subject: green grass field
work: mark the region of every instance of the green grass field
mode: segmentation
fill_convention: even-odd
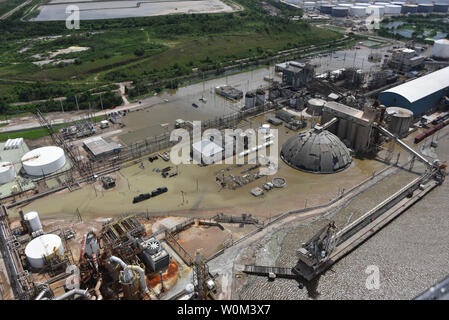
[[[291,21],[286,17],[299,11],[273,0],[264,1],[280,9],[284,16],[271,16],[261,7],[261,0],[236,0],[246,9],[237,13],[227,14],[173,15],[142,18],[89,21],[83,21],[80,30],[68,30],[59,22],[22,22],[14,18],[12,22],[0,22],[0,41],[0,96],[8,103],[21,101],[25,102],[67,96],[72,97],[95,87],[120,81],[156,82],[190,74],[193,69],[210,70],[243,58],[274,56],[278,51],[333,41],[343,37],[339,32],[319,28],[301,21]],[[66,49],[72,46],[89,47],[86,51],[69,53],[51,56],[56,50]],[[48,59],[59,60],[73,59],[74,63],[49,64],[38,66],[32,63]]]

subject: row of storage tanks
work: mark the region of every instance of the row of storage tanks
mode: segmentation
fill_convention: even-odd
[[[21,158],[21,164],[26,174],[37,177],[47,175],[53,173],[62,168],[66,164],[66,160],[63,148],[52,146],[47,146],[45,147],[38,148],[28,152]],[[0,185],[10,182],[16,178],[16,172],[14,163],[10,162],[0,162]]]
[[[384,2],[377,2],[371,3],[367,1],[359,0],[361,2],[351,3],[334,3],[322,1],[312,2],[314,1],[308,1],[302,2],[294,0],[288,0],[288,2],[300,5],[307,10],[319,9],[321,13],[331,15],[335,17],[345,17],[349,15],[358,17],[367,15],[373,12],[378,12],[379,16],[388,15],[414,13],[430,13],[432,12],[447,13],[449,8],[449,4],[445,3],[431,3],[413,4],[402,1]]]

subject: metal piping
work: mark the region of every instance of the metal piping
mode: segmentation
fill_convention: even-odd
[[[147,294],[149,291],[146,284],[146,279],[144,270],[138,266],[131,265],[127,265],[119,258],[115,256],[111,256],[109,260],[110,262],[114,262],[120,264],[126,276],[131,270],[137,271],[140,275],[140,283],[141,289],[144,294]]]
[[[119,264],[124,270],[127,266],[121,259],[115,256],[111,256],[109,259],[110,262]]]
[[[103,300],[102,293],[101,295],[100,289],[102,282],[103,279],[101,278],[99,278],[95,287],[95,295],[96,293],[97,300]]]
[[[55,300],[64,300],[68,298],[78,294],[83,296],[87,299],[91,298],[91,296],[88,292],[88,289],[83,290],[81,289],[73,289],[55,298]]]
[[[44,296],[45,294],[50,292],[50,290],[48,286],[47,286],[36,296],[35,300],[41,300]]]
[[[138,266],[130,265],[125,268],[128,269],[136,271],[140,274],[140,283],[141,289],[144,294],[147,294],[149,291],[146,284],[146,279],[144,270],[140,267]]]

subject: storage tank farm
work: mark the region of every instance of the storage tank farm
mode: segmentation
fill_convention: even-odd
[[[449,9],[449,4],[447,3],[435,3],[434,6],[434,12],[441,13],[447,13]]]
[[[400,12],[404,14],[411,13],[417,13],[418,9],[418,5],[414,4],[405,4],[402,7],[402,11]]]
[[[367,15],[366,11],[366,7],[364,6],[352,6],[350,9],[350,15],[354,17],[362,17]]]
[[[349,8],[347,7],[337,6],[332,8],[332,16],[335,17],[346,17],[348,16]]]
[[[434,58],[441,59],[449,59],[449,40],[447,39],[440,39],[435,41],[433,47],[432,51],[432,55]]]
[[[418,4],[417,12],[418,11],[420,13],[432,13],[433,11],[434,5],[430,3],[421,3],[423,4]]]
[[[389,4],[385,6],[385,14],[388,15],[396,15],[401,13],[402,7],[401,5],[391,4]]]
[[[21,159],[23,167],[26,173],[31,176],[41,176],[51,174],[65,166],[66,160],[64,152],[62,148],[54,146],[47,146],[32,150],[25,154]]]
[[[332,9],[336,6],[333,4],[322,4],[320,7],[320,12],[323,14],[327,14],[331,15],[332,13]]]
[[[7,183],[15,179],[16,175],[15,169],[13,164],[10,162],[1,162],[0,165],[0,185],[3,184]]]

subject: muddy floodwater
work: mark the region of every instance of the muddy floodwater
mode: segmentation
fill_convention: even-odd
[[[80,20],[86,20],[107,19],[154,16],[160,15],[175,14],[215,13],[224,12],[231,12],[235,10],[219,0],[192,0],[188,1],[178,0],[168,0],[120,1],[85,1],[81,2],[77,1],[57,0],[53,0],[48,5],[44,5],[39,8],[39,13],[37,17],[30,19],[33,21],[59,21],[64,20],[71,14],[70,10],[67,14],[66,9],[68,5],[75,5],[79,8]]]
[[[447,276],[448,272],[449,246],[447,239],[449,232],[449,202],[448,198],[449,184],[447,178],[443,185],[433,190],[424,198],[376,234],[318,278],[300,289],[296,280],[278,279],[269,283],[265,277],[247,276],[243,285],[235,292],[235,296],[244,299],[411,299],[438,281]],[[417,177],[417,173],[421,172],[425,169],[421,165],[414,168],[415,174],[403,170],[399,171],[393,176],[379,183],[352,201],[337,213],[314,222],[298,224],[287,229],[278,230],[273,236],[262,241],[263,247],[256,250],[255,259],[251,263],[262,265],[273,265],[283,267],[293,267],[297,261],[296,250],[331,219],[336,221],[337,226],[344,226],[348,221],[352,221],[406,184]],[[368,266],[374,266],[379,269],[380,285],[378,289],[367,289],[366,284]],[[449,160],[449,134],[439,140],[439,145],[436,151],[440,160]]]
[[[172,130],[176,119],[180,119],[192,121],[202,121],[233,113],[238,111],[243,107],[244,99],[237,101],[230,100],[216,94],[214,90],[217,86],[229,85],[244,92],[267,86],[269,83],[263,80],[264,76],[269,76],[279,80],[281,79],[274,73],[274,67],[267,67],[241,73],[227,76],[217,79],[213,79],[161,93],[157,97],[160,102],[147,109],[129,113],[123,120],[127,132],[119,136],[120,141],[127,145],[140,140]],[[206,102],[200,101],[201,96],[205,98]],[[192,106],[194,102],[197,107]]]

